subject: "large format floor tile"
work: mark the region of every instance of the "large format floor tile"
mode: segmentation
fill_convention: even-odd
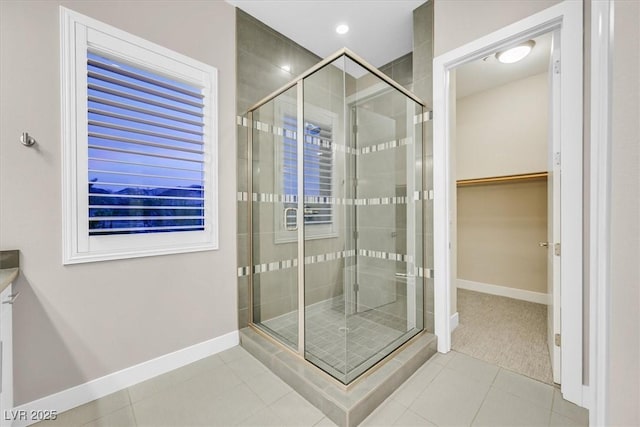
[[[529,401],[514,395],[492,387],[473,422],[473,426],[503,426],[507,427],[524,426],[530,426],[535,427],[548,425],[551,413],[550,408],[545,408],[534,404]]]
[[[442,371],[433,381],[417,398],[409,408],[422,417],[439,426],[451,426],[470,425],[488,393],[490,385],[486,383],[480,382],[452,369],[445,367]]]
[[[38,424],[42,426],[88,427],[185,426],[284,426],[311,427],[336,426],[333,422],[262,365],[241,347],[235,347],[219,354],[60,414],[57,420]],[[422,366],[418,371],[375,410],[361,425],[369,426],[588,426],[588,412],[564,400],[556,388],[454,351],[444,355],[438,354]]]

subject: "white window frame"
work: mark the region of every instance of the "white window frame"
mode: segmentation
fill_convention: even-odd
[[[210,250],[218,249],[218,171],[217,150],[218,141],[217,104],[217,69],[213,67],[68,9],[60,6],[61,54],[62,171],[63,233],[63,264],[69,264]],[[201,231],[195,231],[89,236],[88,209],[88,127],[87,96],[87,51],[95,53],[192,85],[203,88],[204,102],[204,142],[205,228]]]
[[[337,205],[333,205],[333,209],[332,224],[303,224],[305,228],[305,240],[311,240],[333,238],[338,238],[338,216],[336,212]],[[283,223],[283,219],[284,204],[280,202],[275,204],[274,223],[275,236],[274,240],[276,244],[292,243],[298,241],[298,231],[286,230]],[[324,124],[328,124],[332,126],[333,143],[336,143],[338,124],[338,119],[337,114],[321,108],[308,105],[305,105],[305,118]],[[282,173],[276,171],[283,170],[282,165],[281,152],[274,150],[275,179],[274,186],[275,191],[278,192],[283,188],[283,178]],[[295,117],[296,105],[285,100],[276,100],[275,105],[276,117],[283,117],[289,112]],[[334,151],[332,170],[332,196],[338,193],[336,174],[337,163]]]

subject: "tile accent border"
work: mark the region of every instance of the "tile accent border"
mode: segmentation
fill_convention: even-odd
[[[62,391],[21,405],[13,408],[14,414],[24,410],[28,415],[33,411],[50,411],[54,410],[60,413],[127,388],[144,381],[187,365],[235,346],[239,344],[239,331],[236,330],[209,340],[176,351],[124,369]],[[12,427],[22,427],[30,425],[37,421],[16,420],[12,422]]]
[[[405,205],[409,203],[424,200],[433,200],[433,190],[427,190],[423,191],[414,191],[413,198],[406,196],[393,196],[370,198],[348,198],[328,197],[304,196],[304,203],[318,203],[331,205],[362,206],[399,205]],[[258,203],[297,203],[297,195],[290,195],[271,193],[251,193],[251,201]],[[249,201],[249,192],[237,192],[236,201],[241,202]]]
[[[419,277],[434,278],[433,269],[419,267],[412,265],[414,260],[412,256],[408,255],[363,249],[356,251],[356,249],[346,250],[321,254],[306,256],[304,260],[305,265],[350,258],[356,256],[407,263],[412,264],[409,268],[413,269],[410,273],[414,276]],[[268,263],[257,264],[252,266],[244,266],[238,267],[237,271],[238,277],[243,277],[249,275],[250,273],[257,274],[298,267],[298,258],[282,260]]]
[[[333,141],[315,137],[306,139],[306,142],[310,142],[315,145],[331,148],[334,151],[355,155],[355,156],[383,151],[413,144],[413,138],[407,137],[388,141],[361,148],[354,148],[339,144],[333,143]],[[297,133],[293,131],[267,123],[254,120],[251,127],[246,117],[240,116],[236,116],[236,122],[238,126],[255,129],[259,131],[278,136],[283,136],[290,139],[297,139]],[[430,121],[433,113],[429,113],[414,115],[414,124]]]

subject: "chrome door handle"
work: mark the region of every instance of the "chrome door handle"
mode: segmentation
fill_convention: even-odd
[[[2,304],[13,304],[17,298],[20,294],[20,292],[18,292],[16,293],[8,296],[10,298],[2,302]]]
[[[548,242],[539,242],[539,246],[542,247],[547,247],[547,249],[550,245],[550,243]]]
[[[286,231],[295,231],[298,229],[297,218],[297,208],[289,207],[284,209],[283,214],[283,223]],[[287,221],[288,215],[287,215],[289,211],[292,211],[296,213],[296,221],[294,226],[292,227],[289,226]]]

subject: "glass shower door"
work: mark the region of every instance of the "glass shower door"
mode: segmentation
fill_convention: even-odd
[[[422,126],[418,119],[422,112],[422,106],[374,75],[367,73],[355,78],[347,99],[350,120],[353,125],[351,135],[355,156],[354,216],[356,264],[352,311],[347,317],[347,358],[353,362],[347,374],[347,382],[357,377],[423,329],[423,279],[421,274],[422,256]]]
[[[423,329],[423,287],[420,272],[422,253],[422,127],[416,119],[422,112],[422,107],[386,82],[348,58],[342,57],[304,79],[304,141],[303,146],[304,243],[304,280],[305,358],[347,384]]]
[[[252,157],[252,177],[251,181],[252,213],[252,320],[255,325],[294,350],[298,350],[298,238],[296,217],[297,199],[297,139],[296,134],[297,96],[295,86],[252,112],[253,123],[251,131]]]

